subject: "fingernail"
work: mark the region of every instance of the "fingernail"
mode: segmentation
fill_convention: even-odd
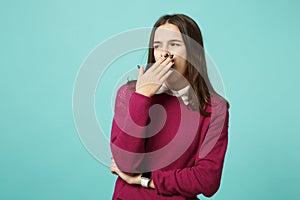
[[[169,56],[167,52],[164,56],[166,58]]]
[[[140,69],[140,67],[141,66],[137,65],[137,68]]]
[[[174,56],[174,55],[173,53],[170,57],[171,60]]]
[[[171,62],[174,63],[175,62],[172,58]]]

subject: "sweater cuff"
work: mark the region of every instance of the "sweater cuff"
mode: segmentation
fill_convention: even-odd
[[[152,177],[151,177],[153,181],[155,188],[156,191],[158,195],[162,195],[163,193],[161,186],[162,184],[161,185],[162,180],[160,180],[159,171],[152,171]]]

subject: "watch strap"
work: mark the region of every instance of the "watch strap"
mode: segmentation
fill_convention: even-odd
[[[151,179],[146,178],[142,177],[141,178],[141,185],[144,187],[148,188],[149,187],[149,183]]]
[[[141,178],[141,185],[144,187],[148,188],[149,187],[149,183],[151,180],[151,174],[152,176],[151,172],[144,172],[146,173],[142,173]]]

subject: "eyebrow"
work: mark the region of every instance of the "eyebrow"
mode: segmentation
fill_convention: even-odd
[[[182,40],[174,39],[173,40],[169,40],[169,42],[182,42],[180,43],[184,42]],[[152,43],[160,43],[160,41],[155,41]]]

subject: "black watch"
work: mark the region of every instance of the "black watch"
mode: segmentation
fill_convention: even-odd
[[[149,187],[149,183],[151,180],[151,172],[144,172],[146,173],[142,173],[141,178],[141,185],[144,187],[148,188]]]

